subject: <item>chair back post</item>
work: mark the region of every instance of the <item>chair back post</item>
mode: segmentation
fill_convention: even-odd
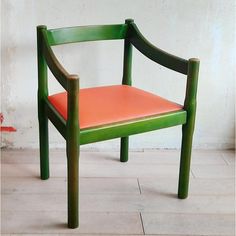
[[[40,108],[41,106],[42,108],[44,99],[47,98],[48,94],[48,86],[47,79],[48,81],[47,74],[47,65],[45,59],[43,55],[43,47],[42,34],[44,30],[47,30],[47,27],[43,25],[39,25],[41,26],[37,26],[37,51],[38,69],[38,95]]]
[[[38,71],[38,110],[39,132],[40,154],[40,171],[41,179],[48,179],[49,177],[49,156],[48,129],[48,122],[46,110],[46,102],[48,95],[47,68],[47,64],[43,54],[43,31],[47,31],[47,27],[43,25],[39,25],[41,26],[37,26],[37,49]]]
[[[124,51],[123,68],[123,73],[122,84],[128,85],[132,85],[132,75],[131,77],[132,69],[132,45],[128,37],[126,35],[126,38],[124,40]],[[127,34],[128,35],[129,28],[129,24],[133,23],[135,21],[132,19],[126,19],[124,23],[128,25]]]
[[[124,41],[124,50],[123,69],[123,73],[122,84],[127,85],[132,85],[132,45],[129,39],[128,34],[129,36],[128,30],[129,32],[129,25],[133,23],[135,21],[132,19],[126,19],[124,23],[128,26],[127,29],[126,35]],[[120,161],[123,162],[127,162],[128,160],[129,139],[129,137],[128,136],[126,137],[121,137],[120,152]]]

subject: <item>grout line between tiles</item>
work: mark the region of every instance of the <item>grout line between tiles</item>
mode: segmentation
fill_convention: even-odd
[[[141,212],[139,213],[142,227],[143,233],[145,236],[145,232],[143,220]]]
[[[188,212],[157,212],[145,211],[141,211],[141,213],[148,214],[157,214],[166,215],[170,214],[175,215],[202,215],[217,216],[224,216],[222,215],[229,216],[233,216],[236,214],[232,213],[206,213],[208,212],[204,213]],[[134,213],[133,211],[132,213]]]
[[[79,212],[84,213],[88,213],[95,214],[93,213],[100,214],[105,214],[109,213],[117,215],[120,214],[142,214],[149,214],[154,215],[152,214],[165,215],[170,215],[168,214],[176,215],[199,215],[218,216],[232,216],[236,215],[232,212],[233,213],[220,213],[214,212],[216,213],[198,213],[196,214],[196,212],[170,212],[146,211],[118,211],[88,211],[82,210]],[[45,213],[50,212],[59,212],[57,213],[64,212],[68,212],[65,210],[36,210],[38,211],[32,210],[19,210],[18,213],[21,212],[41,212]],[[17,212],[14,210],[4,210],[0,212],[2,213],[11,212]]]
[[[137,181],[139,189],[140,195],[142,194],[141,187],[139,181],[139,179],[137,177]]]
[[[152,161],[148,163],[140,162],[128,162],[126,166],[138,166],[142,165],[153,166],[153,165],[158,166],[175,166],[179,167],[179,163],[175,162],[172,163],[168,162],[154,162]],[[95,164],[101,166],[112,166],[116,165],[113,163],[115,163],[120,166],[123,165],[125,166],[122,162],[122,164],[120,162],[102,161],[97,161],[90,160],[92,161],[80,161],[80,164],[87,165],[93,165]],[[39,166],[40,164],[41,163],[33,162],[1,162],[1,165],[35,165]],[[191,163],[191,166],[222,166],[222,163]],[[66,165],[66,162],[55,162],[51,163],[51,166],[64,165]],[[224,159],[223,158],[224,164],[224,166],[231,166],[231,164]]]
[[[80,192],[80,195],[84,195],[84,196],[88,195],[95,196],[126,196],[124,197],[131,196],[139,196],[142,194],[142,196],[150,196],[153,194],[146,193],[141,193],[117,192],[105,192],[107,193],[101,192],[88,192],[86,193]],[[10,195],[14,194],[23,195],[64,195],[68,192],[66,190],[63,192],[53,192],[55,193],[49,192],[20,192],[9,190],[11,191],[3,192],[2,191],[2,196],[5,195]],[[233,197],[233,193],[223,194],[195,194],[190,192],[189,195],[189,197]],[[178,199],[177,196],[176,199]]]
[[[223,160],[226,164],[228,166],[230,166],[230,164],[225,158],[223,153],[220,154],[220,155]]]
[[[190,172],[193,178],[196,179],[197,178],[194,173],[192,169],[190,169]]]

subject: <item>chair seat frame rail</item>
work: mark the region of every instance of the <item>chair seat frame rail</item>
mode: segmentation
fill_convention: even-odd
[[[137,134],[178,125],[182,125],[182,137],[178,192],[178,198],[183,199],[187,197],[188,193],[190,166],[193,135],[195,123],[197,87],[200,60],[193,58],[186,60],[170,54],[156,47],[147,40],[141,33],[132,19],[127,19],[124,24],[86,26],[82,26],[54,29],[49,29],[45,26],[41,25],[37,27],[37,48],[38,70],[38,109],[39,131],[40,155],[40,171],[41,179],[45,180],[49,178],[49,151],[48,128],[48,121],[49,119],[64,138],[66,143],[68,189],[68,228],[77,228],[79,225],[79,216],[78,212],[79,204],[79,161],[80,145],[117,138],[121,138],[120,149],[120,162],[128,162],[129,135]],[[78,102],[79,92],[79,79],[78,75],[69,74],[60,63],[52,50],[52,46],[63,44],[99,40],[124,40],[123,75],[122,80],[122,84],[132,86],[132,53],[133,47],[140,51],[144,56],[165,67],[180,73],[186,75],[187,79],[185,98],[182,110],[167,113],[150,117],[95,127],[80,129],[78,119],[79,106]],[[62,117],[48,99],[48,80],[47,73],[48,67],[56,79],[67,92],[67,121]]]

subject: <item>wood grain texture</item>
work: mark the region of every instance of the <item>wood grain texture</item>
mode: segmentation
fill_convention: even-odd
[[[105,40],[124,39],[126,36],[127,29],[127,25],[125,24],[118,24],[116,25],[104,25],[84,26],[70,27],[66,28],[56,29],[52,29],[48,30],[47,34],[48,34],[49,43],[51,46],[56,45],[79,42],[90,41]]]
[[[137,49],[143,54],[150,59],[160,64],[161,65],[178,72],[182,73],[186,75],[187,74],[188,66],[188,61],[179,57],[176,56],[168,53],[158,48],[149,42],[141,33],[136,25],[136,24],[133,23],[129,25],[128,33],[128,37],[130,41],[134,46]]]

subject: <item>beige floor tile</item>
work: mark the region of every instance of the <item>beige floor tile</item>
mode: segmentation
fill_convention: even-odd
[[[6,176],[2,178],[1,185],[1,192],[4,194],[8,193],[9,194],[22,194],[20,193],[29,194],[39,194],[62,193],[66,193],[67,189],[67,181],[65,177],[51,178],[47,180],[41,180],[40,178],[36,177],[33,178],[29,176],[30,177],[6,177]],[[83,182],[83,178],[81,178],[80,180],[81,186],[84,181]]]
[[[190,197],[194,195],[234,195],[235,191],[235,181],[232,177],[232,179],[201,179],[191,178],[190,180],[189,195]],[[164,178],[160,179],[154,178],[141,178],[138,180],[140,185],[141,191],[141,193],[146,194],[151,194],[156,193],[156,192],[165,194],[166,193],[177,193],[178,189],[178,180],[168,179]]]
[[[157,151],[132,152],[129,153],[129,163],[141,164],[145,163],[160,164],[179,164],[180,158],[180,151],[178,150],[159,150]],[[216,151],[193,151],[192,160],[192,164],[226,164],[220,152]],[[119,161],[119,152],[100,152],[92,153],[94,152],[90,152],[86,153],[82,153],[81,156],[81,160],[85,162],[90,162],[88,161],[97,162],[103,162],[103,164],[108,164],[111,162],[115,162]]]
[[[67,190],[67,179],[62,177],[63,178],[51,178],[45,181],[38,178],[22,177],[10,177],[8,178],[3,178],[1,183],[2,193],[37,193],[41,194],[52,193],[59,193],[59,194],[63,193],[65,194]],[[140,194],[138,183],[136,178],[80,178],[80,194]]]
[[[226,166],[222,165],[204,165],[206,166],[200,165],[196,165],[191,167],[193,175],[197,178],[222,178],[220,179],[228,178],[234,178],[235,176],[234,166],[229,166],[231,165]]]
[[[4,176],[9,177],[24,177],[39,178],[40,172],[39,165],[37,164],[23,164],[15,163],[13,164],[2,164],[1,167],[1,174],[4,178]],[[52,164],[54,165],[50,165],[50,175],[56,177],[65,177],[66,175],[66,165],[64,164]]]
[[[4,234],[1,236],[66,236],[70,235],[77,236],[139,236],[144,235],[142,234],[109,234],[96,234],[98,233],[93,234],[89,234],[73,233],[74,234],[69,233],[65,233],[63,234]],[[174,234],[145,234],[147,236],[191,236],[193,235],[187,234],[181,234],[183,235],[177,234],[172,235]],[[195,235],[194,236],[203,236],[201,235],[193,234]],[[223,235],[226,236],[235,236],[233,235]],[[210,235],[213,236],[220,236],[218,235]]]
[[[156,151],[132,152],[129,153],[129,163],[145,163],[168,164],[179,164],[180,156],[180,150],[154,150]],[[27,163],[39,163],[39,150],[13,150],[9,151],[2,151],[2,163],[22,163],[20,164]],[[81,162],[96,162],[100,163],[107,164],[115,162],[119,162],[119,152],[113,152],[81,152],[80,159]],[[222,153],[218,151],[208,151],[194,150],[192,154],[192,164],[226,164],[222,157]],[[66,162],[65,150],[50,150],[50,163],[61,163],[65,164]]]
[[[151,151],[137,152],[131,152],[130,155],[130,161],[144,163],[149,163],[172,164],[179,164],[180,160],[180,151],[178,150],[167,150],[165,151],[157,151],[149,152]],[[203,165],[210,164],[220,164],[224,165],[226,164],[220,152],[218,151],[207,151],[193,150],[192,157],[192,165],[199,164],[205,164]]]
[[[223,214],[234,213],[234,196],[191,196],[186,199],[179,199],[174,195],[169,194],[165,194],[161,197],[158,198],[155,193],[152,195],[145,195],[143,200],[144,204],[144,208],[142,212],[154,212],[185,213],[190,213],[195,214],[193,213],[206,214],[210,213],[213,214]]]
[[[104,234],[106,235],[102,234],[73,234],[73,236],[78,236],[76,235],[81,236],[140,236],[145,234]],[[61,234],[58,236],[68,236],[68,234]]]
[[[80,163],[80,177],[117,177],[126,178],[149,177],[171,177],[175,178],[178,177],[178,172],[179,168],[178,165],[163,165],[143,164],[125,163],[115,162],[117,163],[106,165],[94,163]],[[22,177],[26,176],[37,177],[39,176],[39,164],[2,164],[2,176],[15,176]],[[52,164],[50,167],[52,177],[65,177],[67,169],[66,165],[62,164]]]
[[[39,178],[39,166],[36,164],[22,164],[16,163],[18,164],[13,163],[15,164],[1,164],[1,177],[24,177],[24,176],[28,177]]]
[[[85,195],[87,194],[80,195],[80,211],[93,212],[93,211],[98,212],[163,212],[186,213],[202,213],[225,214],[234,212],[234,196],[192,196],[188,199],[183,200],[177,199],[175,195],[171,193],[162,195],[157,193],[158,194],[138,195],[117,195],[92,194]],[[5,211],[14,209],[16,211],[24,211],[25,209],[29,209],[33,211],[65,211],[67,208],[67,198],[66,194],[2,194],[2,210]]]
[[[104,236],[127,235],[138,235],[143,234],[140,212],[142,212],[143,220],[147,235],[184,236],[191,235],[232,236],[232,227],[234,208],[234,158],[231,151],[193,151],[192,164],[192,172],[190,186],[189,198],[184,200],[177,199],[178,172],[179,166],[179,151],[173,150],[167,150],[136,152],[130,152],[130,161],[126,163],[119,163],[119,152],[81,152],[80,177],[80,215],[81,225],[80,229],[72,230],[66,228],[67,211],[66,180],[66,160],[64,150],[50,150],[51,178],[46,181],[39,180],[39,163],[38,150],[19,150],[15,151],[2,151],[2,211],[5,210],[2,215],[2,234],[12,234],[32,236],[67,235],[100,235]]]
[[[66,213],[61,211],[57,212],[52,211],[42,212],[24,211],[20,212],[9,211],[3,212],[2,223],[2,233],[51,233],[62,234],[66,233],[72,234],[76,233],[97,234],[143,234],[142,225],[139,213],[94,213],[96,212],[90,213],[82,212],[80,215],[80,227],[76,229],[68,229],[66,223],[67,216]]]
[[[201,164],[205,165],[212,164],[219,164],[223,165],[225,164],[220,151],[210,150],[193,150],[192,153],[192,161],[191,161],[193,165],[196,164]]]
[[[105,234],[96,234],[98,233],[93,234],[89,234],[73,233],[74,234],[69,233],[65,233],[63,234],[3,234],[6,236],[66,236],[70,235],[77,236],[140,236],[144,234]],[[175,234],[145,234],[147,236],[193,236],[189,234],[177,234],[179,235]],[[203,235],[195,234],[193,235],[196,236],[201,236]],[[223,235],[226,236],[235,236],[233,235]],[[213,236],[220,236],[218,235],[210,235]]]
[[[235,159],[236,159],[235,155],[235,151],[233,150],[231,151],[222,151],[222,155],[224,159],[227,163],[231,165],[235,165]]]
[[[230,235],[234,234],[234,215],[212,215],[184,214],[185,215],[177,214],[169,214],[147,213],[142,213],[142,217],[144,226],[145,234],[169,234],[192,235],[223,235],[221,236]]]
[[[40,161],[39,154],[39,150],[27,150],[23,149],[25,150],[10,150],[2,151],[1,160],[2,163],[8,164],[17,163],[23,164],[27,164],[39,163]],[[117,161],[115,162],[119,161],[119,152],[81,152],[80,155],[80,161],[83,162],[103,162],[107,163]],[[65,164],[66,162],[66,153],[64,149],[60,150],[54,149],[49,151],[49,155],[50,163]]]
[[[25,163],[24,160],[25,157],[27,161],[33,158],[33,161],[37,160],[36,159],[36,152],[31,150],[31,151],[25,149],[23,150],[14,150],[2,149],[1,152],[1,164],[6,163]]]
[[[26,164],[26,163],[30,164],[35,163],[40,163],[39,152],[38,148],[33,150],[29,149],[24,149],[22,150],[3,150],[1,153],[1,163],[9,164],[16,163]],[[49,151],[50,163],[66,163],[66,161],[65,150],[60,150],[54,149]]]
[[[178,165],[161,165],[145,164],[139,165],[141,164],[129,163],[118,163],[120,162],[116,163],[104,166],[105,165],[91,164],[84,164],[81,168],[81,176],[88,177],[119,177],[123,178],[132,177],[143,177],[141,176],[158,177],[162,176],[165,177],[174,177],[178,176],[178,172],[179,168]]]
[[[36,234],[30,234],[26,233],[28,234],[10,234],[10,236],[59,236],[59,234],[53,234],[55,233],[51,234],[38,233]]]

